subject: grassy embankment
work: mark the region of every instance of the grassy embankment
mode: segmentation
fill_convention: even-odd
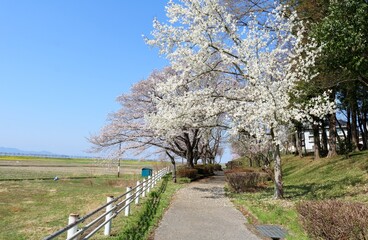
[[[57,174],[62,174],[60,181],[46,180],[2,181],[0,181],[0,239],[5,239],[9,240],[18,239],[40,239],[64,226],[67,222],[69,213],[76,213],[83,215],[102,205],[106,202],[106,196],[112,195],[117,196],[125,192],[126,186],[134,186],[137,180],[141,179],[140,170],[142,166],[150,166],[154,168],[161,168],[163,163],[131,161],[123,161],[121,164],[134,170],[139,174],[124,174],[118,179],[115,174],[107,174],[103,168],[101,173],[92,173],[84,170],[87,168],[79,165],[90,165],[95,163],[90,159],[60,159],[26,158],[1,157],[0,165],[0,179],[11,178],[17,179],[22,178],[37,178],[41,175],[50,176],[54,176]],[[47,165],[57,165],[59,166],[43,168],[38,166],[37,168],[28,167],[14,168],[1,166],[1,165],[15,160],[19,164],[34,164],[38,165],[41,162]],[[114,234],[118,234],[121,229],[114,226],[124,225],[124,217],[117,217],[112,229]],[[68,167],[68,172],[60,171],[60,165],[66,165],[67,164],[74,164]],[[83,176],[88,177],[83,179],[69,179],[70,176],[80,176],[81,171]],[[43,172],[40,169],[48,169]],[[76,171],[70,171],[71,168]]]
[[[301,159],[293,156],[282,156],[283,165],[285,200],[273,200],[273,187],[272,183],[264,190],[253,193],[234,194],[230,194],[235,204],[243,213],[247,215],[251,223],[268,224],[276,224],[284,226],[289,232],[287,239],[309,239],[302,228],[295,206],[298,202],[305,200],[316,200],[337,199],[345,201],[354,201],[368,203],[368,151],[352,153],[350,158],[346,159],[342,156],[338,156],[330,159],[324,158],[315,162],[312,157],[305,157]]]

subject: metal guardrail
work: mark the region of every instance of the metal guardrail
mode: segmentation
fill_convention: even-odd
[[[79,239],[89,239],[103,227],[104,227],[104,235],[109,237],[111,230],[111,225],[112,219],[116,217],[121,212],[124,210],[126,216],[130,216],[130,206],[132,202],[139,203],[140,197],[145,197],[161,178],[170,172],[169,166],[153,173],[152,176],[149,176],[141,182],[137,181],[136,187],[127,187],[126,192],[115,198],[112,196],[107,197],[107,203],[81,217],[77,214],[70,214],[69,216],[68,225],[44,238],[44,240],[50,240],[62,235],[62,234],[67,233],[66,240]],[[87,222],[88,219],[90,221],[81,227],[82,223]],[[104,213],[99,213],[104,209],[106,209]]]

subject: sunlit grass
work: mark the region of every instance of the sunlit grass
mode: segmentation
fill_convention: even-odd
[[[41,239],[66,225],[70,213],[75,213],[83,215],[91,211],[104,204],[107,196],[118,196],[125,192],[127,186],[135,186],[137,180],[141,179],[140,169],[144,166],[149,166],[156,170],[161,169],[167,165],[167,163],[144,161],[139,162],[134,160],[122,161],[121,174],[120,178],[117,178],[116,167],[112,170],[102,166],[89,166],[91,159],[79,159],[71,166],[64,166],[69,159],[54,159],[19,157],[1,157],[0,164],[11,161],[20,161],[20,164],[27,165],[22,167],[4,166],[0,166],[0,239],[8,240],[29,239]],[[60,177],[58,181],[48,180],[36,180],[42,178],[52,178],[56,176]],[[46,167],[37,164],[42,163],[46,165],[57,165],[50,167]],[[20,179],[37,179],[35,180],[19,180]],[[17,179],[19,181],[8,180],[6,179]],[[124,174],[135,172],[138,174]],[[120,221],[116,220],[115,225]],[[116,233],[120,230],[115,229]]]
[[[82,215],[98,207],[106,202],[106,196],[110,195],[117,196],[125,192],[126,187],[134,185],[139,176],[135,175],[127,175],[123,179],[99,177],[101,178],[86,179],[62,180],[56,181],[12,181],[0,182],[0,217],[3,221],[0,221],[0,239],[39,239],[57,230],[66,224],[69,213],[77,213]]]
[[[106,159],[82,158],[51,158],[32,156],[0,156],[0,164],[2,160],[3,161],[20,162],[20,164],[25,163],[31,163],[29,162],[37,163],[58,164],[97,164],[103,162],[108,162],[112,160]],[[122,159],[120,164],[135,165],[151,165],[155,161],[140,160],[126,159]]]
[[[299,221],[298,214],[295,208],[295,204],[303,200],[313,200],[338,199],[348,201],[356,201],[368,204],[368,151],[353,153],[349,159],[339,156],[329,159],[325,158],[315,161],[310,157],[305,157],[301,159],[293,156],[283,156],[284,186],[285,196],[285,200],[273,200],[273,186],[271,181],[266,189],[255,193],[229,194],[238,208],[249,216],[250,221],[257,224],[272,224],[281,225],[286,228],[289,234],[288,239],[308,239]]]

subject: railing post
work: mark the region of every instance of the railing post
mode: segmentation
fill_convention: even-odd
[[[131,187],[127,187],[127,189],[126,189],[128,193],[127,192],[125,203],[125,216],[129,216],[130,212],[130,200],[132,199],[130,199],[132,195],[131,192],[132,187],[131,189]]]
[[[139,202],[140,192],[141,190],[140,181],[137,181],[136,193],[134,194],[136,194],[135,197],[136,197],[135,200],[135,204],[138,204]]]
[[[146,190],[147,182],[145,178],[143,180],[142,197],[146,197]]]
[[[152,183],[152,187],[154,187],[156,184],[156,176],[157,178],[156,172],[153,172],[153,174],[152,179],[153,177],[152,181],[153,179]]]
[[[111,220],[107,223],[106,224],[104,230],[104,235],[106,236],[110,236],[111,228]],[[112,208],[113,203],[109,204],[106,208],[106,212],[109,212]],[[105,221],[106,221],[112,216],[112,212],[108,213],[105,217]],[[114,197],[112,196],[108,196],[107,199],[107,203],[108,203],[113,200]]]
[[[79,216],[79,214],[70,214],[68,220],[68,225],[74,223],[78,220]],[[67,231],[67,238],[69,238],[73,236],[78,230],[78,226],[77,225],[71,228]]]
[[[150,191],[151,185],[151,176],[148,176],[147,187],[147,193],[151,192]]]

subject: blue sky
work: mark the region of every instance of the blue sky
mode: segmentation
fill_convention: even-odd
[[[0,146],[18,148],[23,150],[48,151],[59,154],[84,155],[90,145],[86,139],[91,133],[97,133],[106,122],[107,114],[118,109],[119,105],[114,101],[117,96],[128,91],[132,84],[147,77],[154,69],[160,69],[168,63],[163,58],[158,56],[157,50],[145,45],[142,34],[148,35],[152,29],[152,21],[155,16],[160,20],[165,20],[164,7],[167,1],[155,0],[134,1],[112,0],[31,0],[0,0],[0,134]]]

